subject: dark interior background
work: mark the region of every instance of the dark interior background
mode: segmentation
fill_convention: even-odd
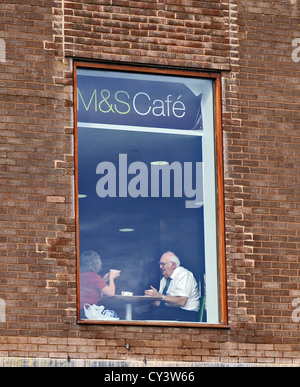
[[[87,196],[79,200],[79,214],[80,252],[91,249],[97,251],[100,255],[104,266],[100,274],[104,275],[110,268],[122,270],[121,276],[116,280],[116,293],[120,294],[122,290],[132,292],[136,295],[142,295],[147,288],[151,285],[158,287],[160,279],[159,260],[162,253],[168,250],[174,251],[180,259],[182,265],[193,272],[197,280],[201,281],[203,287],[204,261],[203,215],[203,207],[193,209],[185,208],[186,197],[173,198],[171,186],[171,198],[130,198],[101,198],[97,196],[96,185],[101,176],[96,174],[96,166],[103,161],[110,161],[116,166],[118,179],[118,162],[119,154],[127,154],[129,164],[135,161],[142,161],[148,166],[149,176],[149,193],[150,191],[150,161],[162,160],[170,162],[177,161],[183,163],[189,161],[193,162],[202,161],[202,138],[198,136],[138,132],[84,128],[78,128],[78,182],[79,194]],[[119,232],[123,228],[133,228],[134,232]],[[129,174],[128,181],[134,176]]]

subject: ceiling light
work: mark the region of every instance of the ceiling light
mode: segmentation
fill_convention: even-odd
[[[152,160],[151,165],[157,166],[161,166],[168,165],[170,164],[166,161],[153,161]]]
[[[136,230],[132,228],[131,228],[120,228],[119,231],[122,232],[132,232]]]

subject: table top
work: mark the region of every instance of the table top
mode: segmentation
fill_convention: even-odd
[[[161,298],[155,297],[146,296],[140,295],[134,296],[136,295],[129,296],[119,295],[115,295],[107,298],[110,299],[118,300],[128,303],[145,303],[150,302],[161,301]]]

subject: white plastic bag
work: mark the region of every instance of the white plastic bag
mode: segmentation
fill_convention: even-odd
[[[119,317],[113,317],[117,314],[113,311],[105,310],[105,308],[103,305],[99,306],[94,304],[92,305],[86,303],[85,305],[84,303],[84,312],[87,319],[92,320],[112,321],[119,320]]]

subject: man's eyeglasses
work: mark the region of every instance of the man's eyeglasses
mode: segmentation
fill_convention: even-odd
[[[166,265],[171,263],[172,262],[162,263],[164,262],[159,262],[159,266],[163,266],[164,267]]]

